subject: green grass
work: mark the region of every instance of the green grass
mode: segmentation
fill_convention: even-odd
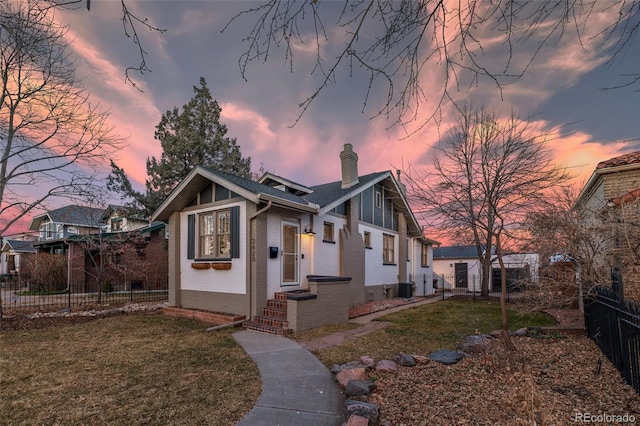
[[[476,333],[487,333],[501,328],[501,312],[499,303],[474,301],[447,300],[412,308],[379,318],[379,320],[393,323],[384,330],[372,333],[355,341],[347,342],[341,345],[316,351],[316,356],[327,366],[359,359],[363,355],[368,355],[378,359],[390,358],[400,352],[425,355],[439,349],[455,349],[465,336]],[[556,324],[554,318],[542,313],[522,313],[512,307],[508,310],[509,328],[513,330],[528,326],[551,326]]]
[[[206,324],[195,321],[158,315],[128,315],[101,319],[79,324],[0,333],[0,424],[100,424],[131,425],[200,424],[231,425],[240,420],[254,405],[261,392],[261,381],[255,364],[230,335],[236,330],[205,332]]]

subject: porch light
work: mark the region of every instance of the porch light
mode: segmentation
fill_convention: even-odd
[[[307,227],[305,227],[304,232],[307,235],[315,235],[315,232],[311,229]]]

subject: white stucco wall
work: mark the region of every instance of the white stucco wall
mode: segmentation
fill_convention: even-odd
[[[422,266],[422,243],[413,238],[409,240],[410,266],[409,270],[410,276],[410,281],[415,283],[415,296],[425,296],[433,293],[433,246],[428,246],[427,266]]]
[[[363,236],[365,231],[371,232],[371,249],[365,249],[365,260],[366,264],[365,273],[365,287],[369,286],[385,284],[394,284],[398,283],[398,264],[397,266],[399,252],[398,249],[399,238],[395,231],[377,228],[360,223],[359,227],[359,231]],[[383,234],[395,235],[395,251],[396,265],[383,265]]]
[[[480,291],[481,273],[481,265],[478,259],[467,258],[465,259],[433,259],[433,271],[439,276],[445,278],[445,288],[452,288],[455,271],[454,263],[467,263],[468,281],[468,290]]]
[[[246,294],[246,263],[247,259],[246,246],[247,237],[246,220],[246,206],[243,201],[226,205],[186,211],[180,214],[181,239],[180,243],[183,248],[182,253],[186,253],[180,259],[181,276],[180,281],[182,290],[190,290],[239,294]],[[240,224],[239,228],[240,250],[240,257],[231,260],[232,266],[230,270],[194,270],[191,266],[194,261],[186,258],[187,248],[187,219],[188,215],[229,208],[234,206],[239,206]]]
[[[315,218],[314,224],[316,235],[313,237],[315,254],[314,263],[314,274],[319,275],[336,276],[340,276],[340,246],[339,231],[343,228],[346,223],[346,219],[342,217],[327,214],[321,217]],[[323,230],[324,222],[329,222],[333,223],[334,233],[334,243],[326,242],[323,241]]]

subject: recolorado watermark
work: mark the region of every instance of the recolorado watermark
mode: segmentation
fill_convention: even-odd
[[[632,414],[593,414],[586,412],[582,413],[573,413],[572,418],[573,422],[580,423],[609,423],[636,423],[636,416]]]

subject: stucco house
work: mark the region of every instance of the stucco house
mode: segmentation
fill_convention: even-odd
[[[433,283],[440,288],[474,292],[481,292],[482,265],[478,258],[478,252],[476,246],[455,245],[438,247],[434,249],[433,261],[437,282]],[[507,274],[507,285],[510,290],[516,290],[524,279],[537,281],[539,264],[538,255],[533,253],[509,253],[503,255],[503,261]],[[499,262],[495,254],[495,249],[493,247],[490,278],[491,282],[490,291],[498,293],[501,289],[501,271]]]
[[[258,182],[197,166],[171,193],[152,216],[152,220],[167,221],[169,232],[169,304],[181,308],[228,313],[267,323],[276,328],[296,330],[347,320],[349,307],[411,291],[415,282],[431,282],[433,241],[426,239],[407,201],[404,187],[390,170],[358,176],[358,157],[350,144],[345,144],[340,156],[342,175],[340,180],[310,187],[267,172]]]
[[[478,258],[478,253],[475,245],[456,245],[452,246],[442,246],[434,249],[433,259],[434,271],[437,275],[434,285],[441,289],[455,289],[473,291],[480,291],[482,270],[482,266]]]

